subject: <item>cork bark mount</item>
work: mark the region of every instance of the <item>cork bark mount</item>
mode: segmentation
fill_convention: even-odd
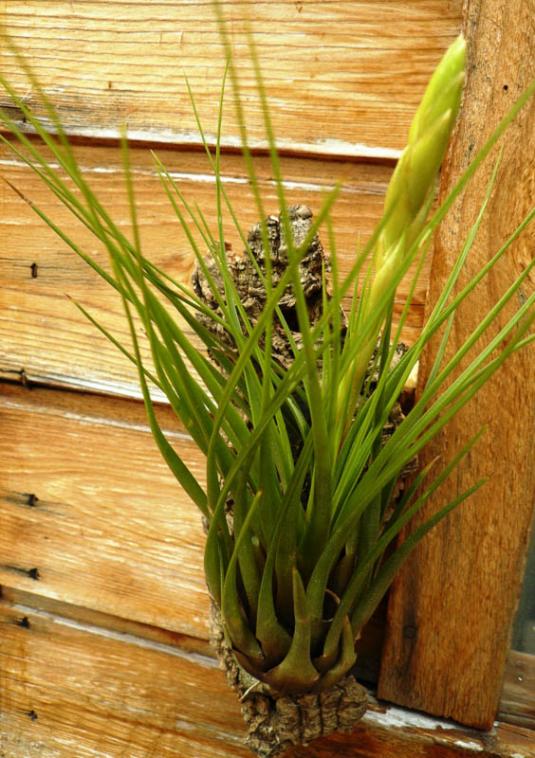
[[[229,684],[236,692],[240,700],[242,714],[248,730],[246,745],[261,758],[274,758],[294,745],[306,745],[315,739],[336,732],[350,732],[367,710],[367,695],[365,689],[349,674],[328,689],[318,694],[307,694],[295,696],[281,695],[243,670],[237,662],[230,647],[226,641],[218,610],[212,602],[210,625],[210,639]]]
[[[263,239],[262,225],[258,222],[250,231],[247,239],[250,255],[227,255],[228,268],[245,311],[251,324],[255,324],[266,302],[266,290],[259,272],[265,277],[267,272]],[[307,306],[310,322],[313,327],[321,315],[325,274],[330,269],[319,236],[315,235],[299,265],[299,275]],[[288,265],[288,247],[284,233],[284,226],[280,216],[270,215],[264,222],[270,254],[272,286],[277,286]],[[312,225],[312,211],[303,204],[289,207],[289,221],[295,249],[304,242]],[[298,348],[302,342],[298,324],[295,295],[292,286],[288,285],[277,304]],[[276,316],[273,321],[272,351],[274,359],[286,368],[293,359],[293,351],[281,321]],[[221,311],[205,274],[198,265],[193,275],[193,288],[200,299],[220,316]],[[199,319],[217,338],[221,346],[233,354],[236,348],[232,339],[224,328],[209,316],[201,314]],[[216,285],[220,295],[224,297],[224,286],[218,264],[212,257],[206,261],[207,271]]]

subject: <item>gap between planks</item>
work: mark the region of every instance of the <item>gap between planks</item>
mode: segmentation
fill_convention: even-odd
[[[147,649],[157,650],[198,662],[206,668],[217,668],[215,656],[207,639],[195,637],[152,625],[140,622],[29,592],[5,586],[0,586],[0,601],[6,603],[15,610],[20,612],[20,625],[24,627],[24,620],[30,614],[35,614],[73,628],[117,640],[131,643]]]
[[[478,755],[487,758],[532,758],[535,754],[530,747],[530,731],[497,723],[492,731],[485,733],[463,727],[458,724],[376,701],[373,694],[369,692],[370,708],[353,735],[335,735],[332,750],[339,741],[348,749],[364,744],[363,756],[383,754],[367,747],[373,743],[388,745],[388,755],[397,758],[408,754],[403,750],[411,750],[411,754],[430,758]],[[61,625],[65,628],[138,647],[142,649],[177,657],[208,671],[217,671],[218,666],[206,641],[194,641],[201,646],[197,650],[185,647],[189,638],[169,633],[163,630],[80,608],[28,593],[4,589],[2,603],[18,615],[17,625],[30,627],[32,617]],[[213,737],[229,744],[236,742],[236,734],[222,733],[220,729],[214,729]],[[318,753],[313,747],[310,755],[322,757],[333,754],[320,746],[328,741],[322,740],[318,745]],[[178,720],[177,727],[186,732],[194,727],[190,722]],[[298,747],[291,755],[297,758],[305,754]]]
[[[139,398],[137,371],[76,310],[64,294],[81,303],[120,340],[129,340],[120,303],[111,290],[38,220],[21,198],[6,190],[1,197],[6,246],[0,259],[0,274],[6,297],[5,317],[0,328],[3,353],[0,362],[0,376],[6,379]],[[357,247],[369,238],[381,216],[386,189],[392,173],[391,167],[355,163],[299,159],[282,159],[289,202],[307,203],[316,213],[323,196],[338,182],[343,186],[333,214],[342,275],[351,267]],[[132,149],[133,170],[136,177],[142,242],[146,256],[180,282],[188,285],[195,258],[160,186],[149,151]],[[10,181],[29,197],[101,264],[106,267],[107,256],[87,231],[78,224],[22,163],[0,149],[0,166]],[[127,226],[128,211],[119,156],[113,147],[77,147],[77,158],[103,203],[111,207],[118,224]],[[189,151],[168,150],[165,156],[168,171],[184,184],[183,191],[200,207],[212,226],[214,215],[214,179],[205,156]],[[242,160],[237,156],[226,156],[223,162],[223,181],[239,215],[244,234],[258,220]],[[428,279],[424,271],[414,296],[404,337],[410,342],[419,332]],[[255,168],[265,196],[265,212],[276,212],[278,203],[269,159],[259,157]],[[225,229],[225,238],[237,254],[244,246],[230,219]],[[408,289],[408,281],[401,288],[395,307],[396,315],[402,309]],[[148,346],[143,342],[143,356],[149,361]],[[205,241],[198,239],[198,244],[205,250]],[[34,239],[41,241],[36,250]]]
[[[314,142],[300,142],[277,136],[277,149],[281,157],[292,159],[305,159],[334,162],[345,161],[356,163],[367,163],[394,168],[402,153],[400,149],[334,139],[319,139]],[[134,148],[184,151],[204,153],[205,147],[200,141],[199,134],[195,132],[187,133],[161,129],[136,129],[128,131],[128,140],[130,147]],[[87,127],[79,126],[72,128],[67,126],[64,130],[72,145],[117,147],[120,143],[121,131],[117,128]],[[7,105],[1,109],[14,120],[18,128],[33,141],[40,141],[34,128],[27,124],[19,109],[13,106]],[[243,146],[240,139],[222,136],[220,143],[222,156],[242,154]],[[264,139],[251,140],[248,146],[254,158],[269,156],[269,145]],[[40,121],[49,134],[57,134],[53,124],[41,117]],[[218,141],[211,135],[206,135],[206,146],[215,150]],[[9,137],[10,133],[0,127],[0,134]]]
[[[148,423],[144,404],[137,402],[140,398],[100,392],[89,386],[66,386],[60,383],[52,384],[44,378],[28,377],[25,373],[23,379],[5,378],[0,370],[0,407],[11,409],[24,410],[31,408],[32,412],[64,418],[90,424],[111,426],[127,430],[152,434]],[[191,437],[171,410],[170,404],[166,399],[160,402],[155,398],[155,407],[163,431],[171,438],[184,441],[190,441]]]

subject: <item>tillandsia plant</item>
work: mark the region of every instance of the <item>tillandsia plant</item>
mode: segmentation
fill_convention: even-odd
[[[437,67],[414,118],[405,149],[392,176],[379,226],[343,278],[340,273],[331,210],[339,189],[329,195],[313,217],[308,208],[288,205],[260,67],[252,41],[251,51],[278,196],[276,215],[267,216],[247,138],[238,77],[223,21],[219,19],[242,138],[242,150],[260,222],[247,236],[221,180],[222,90],[216,147],[211,148],[197,119],[206,154],[215,175],[217,231],[187,199],[159,159],[155,160],[161,183],[198,263],[192,288],[157,268],[142,252],[127,140],[121,139],[133,234],[127,238],[89,186],[53,107],[21,55],[14,51],[45,108],[52,135],[5,79],[1,83],[26,122],[40,138],[60,168],[55,170],[37,143],[5,112],[0,119],[12,136],[2,142],[29,165],[67,208],[91,231],[109,253],[110,269],[103,268],[34,203],[31,208],[120,295],[133,344],[122,344],[79,305],[80,309],[136,366],[153,437],[171,470],[200,512],[206,525],[205,575],[213,605],[214,640],[221,660],[241,698],[251,748],[264,757],[337,729],[349,729],[365,710],[366,694],[352,675],[356,641],[409,553],[428,531],[482,484],[453,495],[431,518],[398,543],[399,533],[459,464],[479,438],[479,432],[447,463],[428,465],[399,488],[399,478],[426,445],[512,354],[532,342],[535,296],[529,297],[495,335],[489,330],[531,272],[531,262],[451,358],[445,359],[448,336],[456,311],[533,219],[533,209],[494,256],[459,292],[456,286],[493,188],[492,180],[475,225],[459,244],[459,254],[445,287],[413,345],[400,344],[417,279],[434,230],[535,88],[520,97],[444,202],[430,217],[438,172],[460,105],[465,67],[465,41],[457,38]],[[150,387],[159,389],[206,458],[206,487],[200,483],[159,426]],[[424,388],[405,416],[398,401],[430,338],[441,335],[440,347]],[[397,322],[392,319],[396,289],[409,270],[415,270],[406,306]],[[225,242],[227,223],[238,229],[245,253],[239,258],[228,255]],[[143,362],[139,332],[147,334],[153,365]],[[318,234],[324,228],[330,255],[324,255]]]

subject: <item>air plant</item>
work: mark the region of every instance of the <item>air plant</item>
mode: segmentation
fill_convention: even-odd
[[[479,432],[449,461],[426,466],[400,489],[399,478],[418,454],[512,354],[533,341],[534,295],[529,296],[495,336],[489,330],[533,269],[529,264],[450,359],[445,359],[449,331],[457,310],[534,217],[533,209],[494,256],[460,291],[455,288],[492,192],[494,173],[475,225],[460,243],[458,257],[442,292],[413,345],[402,345],[401,336],[419,271],[437,225],[534,90],[534,86],[516,102],[441,206],[430,215],[438,172],[459,109],[464,78],[465,43],[461,36],[453,43],[435,71],[411,125],[408,142],[390,181],[382,219],[367,244],[356,254],[348,275],[340,276],[331,213],[339,188],[330,193],[314,216],[304,208],[288,206],[266,94],[254,45],[251,50],[278,196],[277,216],[267,216],[257,179],[240,98],[239,79],[223,24],[220,20],[242,139],[242,150],[260,221],[248,238],[220,180],[223,86],[215,150],[209,146],[192,100],[207,157],[215,176],[217,232],[188,200],[163,164],[155,159],[163,190],[186,234],[197,262],[196,287],[190,288],[159,269],[142,253],[127,139],[121,141],[133,232],[127,238],[91,189],[76,160],[57,113],[21,55],[15,53],[46,109],[53,135],[3,78],[2,85],[61,169],[55,170],[37,143],[5,112],[0,119],[13,137],[2,142],[31,167],[63,204],[92,232],[109,253],[110,269],[104,269],[36,205],[31,206],[62,239],[121,295],[132,344],[122,344],[79,305],[80,309],[136,366],[152,434],[168,466],[201,513],[206,527],[205,576],[213,606],[214,637],[219,656],[240,696],[250,728],[249,745],[260,755],[272,757],[289,745],[339,729],[349,729],[365,710],[365,692],[352,677],[356,641],[408,555],[428,531],[483,484],[446,496],[447,503],[400,543],[399,534],[475,445]],[[201,484],[160,428],[150,391],[158,388],[206,458],[206,487]],[[440,347],[424,387],[407,414],[399,412],[399,398],[429,340],[441,334]],[[396,289],[409,270],[415,270],[409,297],[397,324],[392,318]],[[227,223],[236,228],[245,246],[242,259],[230,257],[224,244]],[[240,277],[245,271],[256,292],[256,307],[244,300]],[[314,317],[307,288],[311,259],[316,263]],[[147,335],[153,365],[145,365],[140,346],[140,331]],[[323,229],[329,242],[329,258],[323,255],[318,235]]]

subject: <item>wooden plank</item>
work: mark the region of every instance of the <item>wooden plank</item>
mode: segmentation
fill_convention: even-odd
[[[169,645],[139,639],[130,634],[118,634],[87,623],[76,623],[60,616],[4,601],[0,602],[1,671],[0,710],[0,754],[10,758],[96,758],[118,758],[127,754],[131,758],[226,758],[250,755],[239,743],[243,730],[238,703],[213,661]],[[342,755],[352,758],[450,758],[478,755],[484,758],[529,758],[535,754],[528,744],[529,733],[518,728],[499,728],[495,734],[482,736],[472,731],[372,702],[369,711],[351,735],[337,735],[286,753],[286,758],[331,758]]]
[[[36,607],[48,615],[67,617],[68,621],[163,645],[179,646],[183,651],[212,655],[202,639],[186,638],[184,633],[206,638],[206,601],[202,579],[202,536],[195,510],[187,503],[160,460],[147,430],[141,407],[136,403],[63,392],[2,386],[1,416],[4,433],[0,453],[4,462],[0,516],[4,528],[0,537],[0,556],[12,568],[0,570],[5,600],[17,605],[20,621]],[[164,428],[169,428],[171,415],[167,409],[161,409]],[[143,472],[136,464],[124,470],[124,462],[134,462],[143,459]],[[33,579],[23,570],[37,567],[39,579]],[[27,504],[31,493],[39,498],[32,507]],[[154,523],[166,537],[154,536]],[[115,460],[117,471],[109,470],[108,461]],[[131,535],[132,522],[136,526],[134,541]],[[170,558],[169,546],[177,546]],[[369,656],[369,649],[363,649],[362,655]]]
[[[518,353],[422,456],[422,465],[438,456],[446,460],[484,423],[488,431],[464,467],[456,473],[444,498],[454,496],[484,476],[490,481],[424,541],[404,571],[391,596],[389,630],[383,658],[379,692],[383,698],[481,727],[490,727],[496,714],[514,611],[520,587],[532,513],[535,482],[533,443],[535,428],[535,395],[534,350]],[[465,27],[470,41],[469,74],[463,112],[444,175],[445,192],[503,114],[535,74],[535,5],[531,2],[496,0],[472,0],[468,5]],[[503,242],[530,209],[535,171],[535,104],[534,100],[505,138],[503,159],[488,214],[470,256],[466,276],[473,274]],[[450,353],[464,342],[471,330],[533,256],[534,237],[532,229],[520,239],[458,315],[453,329]],[[442,228],[436,247],[431,277],[430,307],[444,282],[461,241],[474,220],[492,167],[489,163],[477,176],[466,197],[461,200]],[[420,370],[424,382],[434,356],[430,352]],[[436,500],[420,517],[424,520],[438,504]],[[520,298],[532,290],[529,281]]]
[[[289,150],[341,155],[394,155],[403,147],[410,120],[432,70],[460,27],[461,0],[386,0],[379,4],[359,1],[341,2],[247,2],[229,0],[222,2],[240,75],[251,140],[265,145],[261,114],[246,42],[246,26],[249,21],[256,40],[273,107],[274,127]],[[189,78],[206,131],[214,138],[224,58],[211,3],[121,1],[112,2],[40,0],[39,4],[12,0],[4,5],[4,28],[21,48],[59,110],[62,119],[71,134],[116,135],[124,122],[136,138],[190,144],[199,142],[184,76]],[[31,105],[36,100],[12,56],[4,50],[1,61],[3,73]],[[239,135],[229,95],[224,131],[226,145],[237,145]]]
[[[84,623],[101,626],[158,642],[177,643],[189,650],[207,652],[208,600],[203,578],[204,537],[198,512],[169,472],[152,439],[142,406],[135,402],[81,394],[3,385],[0,389],[0,421],[4,434],[0,443],[3,471],[0,481],[0,583],[7,598]],[[367,627],[359,643],[358,673],[368,682],[376,682],[385,612],[382,607]],[[159,421],[202,482],[203,457],[179,429],[168,408],[161,407]]]
[[[520,652],[512,650],[508,653],[499,710],[499,718],[504,721],[535,729],[535,655]]]
[[[208,639],[200,637],[194,637],[159,626],[152,625],[119,616],[101,612],[92,608],[71,604],[68,599],[61,600],[34,593],[39,591],[39,584],[33,584],[34,592],[28,592],[3,584],[0,588],[0,597],[11,606],[16,607],[21,611],[20,622],[23,627],[26,623],[23,609],[44,613],[93,628],[96,627],[123,635],[129,635],[144,640],[173,647],[178,647],[183,651],[189,653],[197,653],[205,657],[215,658],[215,653]]]
[[[145,420],[143,407],[136,402],[88,399],[77,394],[3,387],[0,400],[2,473],[1,480],[0,584],[197,637],[207,637],[207,601],[202,562],[204,537],[199,513],[173,478],[156,447]],[[161,423],[199,479],[203,480],[203,461],[196,448],[181,431],[164,408]]]
[[[59,239],[4,181],[0,185],[0,231],[4,244],[0,256],[0,280],[3,302],[0,320],[0,376],[19,378],[23,369],[28,380],[139,397],[136,369],[78,312],[66,294],[86,307],[128,346],[130,339],[122,305],[112,289]],[[367,240],[381,215],[385,189],[392,171],[389,167],[302,159],[283,161],[289,201],[306,203],[317,212],[323,197],[338,179],[345,185],[333,212],[341,270],[347,272],[355,256],[356,245]],[[189,284],[195,258],[154,172],[154,162],[146,149],[132,151],[143,248],[148,257],[177,279]],[[103,146],[78,148],[79,160],[99,197],[122,229],[128,231],[129,215],[118,149]],[[55,199],[33,174],[4,151],[0,168],[3,175],[56,221],[66,232],[107,267],[107,255],[92,236]],[[190,152],[164,151],[161,156],[191,203],[198,203],[216,234],[216,209],[215,188],[205,156]],[[223,165],[225,185],[246,231],[258,219],[240,156],[227,156]],[[267,212],[275,212],[278,207],[268,159],[260,158],[256,161]],[[406,338],[411,340],[420,325],[427,282],[425,271],[415,296]],[[236,253],[243,248],[231,221],[226,223],[226,239]],[[407,287],[400,291],[397,308],[401,307]]]
[[[249,753],[238,745],[242,729],[237,699],[228,688],[214,660],[183,652],[179,649],[76,623],[45,612],[25,612],[26,626],[20,625],[21,609],[3,604],[0,612],[2,645],[0,653],[2,686],[0,697],[1,711],[9,717],[18,717],[19,729],[16,734],[30,739],[45,755],[108,756],[130,755],[134,758],[150,756],[197,758],[245,756]]]

